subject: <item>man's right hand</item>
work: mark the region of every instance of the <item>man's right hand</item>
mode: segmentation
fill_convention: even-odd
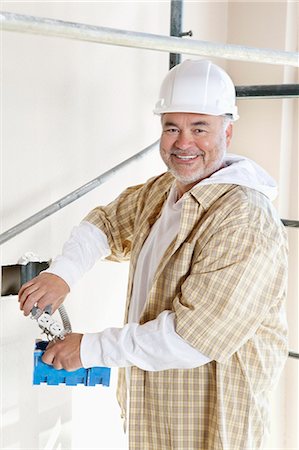
[[[60,277],[50,273],[45,272],[40,274],[36,277],[22,285],[22,286],[18,294],[19,297],[20,309],[23,310],[25,316],[28,316],[33,307],[36,306],[42,310],[44,310],[46,306],[51,305],[52,309],[52,313],[62,304],[65,298],[70,291],[68,284]]]

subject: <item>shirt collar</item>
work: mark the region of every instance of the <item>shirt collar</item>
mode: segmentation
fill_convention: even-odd
[[[179,200],[175,202],[175,198],[177,194],[177,191],[175,185],[175,177],[169,172],[165,172],[165,188],[164,195],[171,196],[171,200],[173,200],[179,209],[180,207],[179,203],[183,203],[186,199],[191,198],[195,200],[206,210],[219,198],[227,192],[235,187],[233,184],[216,184],[202,185],[200,182],[184,194]]]
[[[221,184],[201,185],[200,182],[188,191],[177,201],[177,196],[176,181],[174,180],[170,188],[168,196],[168,201],[172,208],[177,209],[181,209],[182,205],[185,200],[189,198],[193,198],[206,210],[219,198],[223,195],[230,190],[235,187],[233,184]]]
[[[195,185],[191,190],[184,194],[183,199],[187,195],[194,198],[202,207],[206,210],[217,200],[222,196],[235,187],[233,184],[225,184],[205,185],[201,185],[199,184]]]

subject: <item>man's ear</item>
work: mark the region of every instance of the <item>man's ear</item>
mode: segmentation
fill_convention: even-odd
[[[225,133],[226,131],[226,143],[227,147],[229,147],[233,134],[233,125],[231,122],[227,127]]]

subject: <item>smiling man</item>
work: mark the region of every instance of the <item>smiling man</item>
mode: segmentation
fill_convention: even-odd
[[[287,247],[285,230],[276,211],[271,204],[277,193],[275,182],[263,169],[249,159],[226,153],[232,137],[232,122],[238,118],[234,86],[229,76],[219,67],[206,60],[187,60],[170,71],[163,82],[155,113],[161,115],[162,129],[160,148],[161,156],[169,170],[139,186],[130,187],[109,205],[97,207],[74,229],[61,254],[53,262],[48,270],[23,286],[19,294],[20,307],[27,316],[35,304],[42,309],[51,303],[53,311],[61,304],[76,280],[100,258],[122,261],[130,259],[130,269],[125,324],[122,328],[110,328],[94,333],[68,335],[65,340],[50,345],[42,359],[56,368],[75,369],[79,367],[106,366],[120,368],[118,396],[123,415],[129,417],[129,434],[130,450],[256,450],[264,447],[269,428],[269,396],[283,368],[287,355],[287,329],[284,310],[287,275]],[[127,412],[127,392],[130,399],[130,408]]]
[[[221,168],[224,163],[224,157],[232,136],[232,125],[227,117],[219,116],[210,116],[191,113],[165,113],[162,117],[162,134],[160,144],[160,152],[162,159],[177,181],[177,187],[180,195],[182,195],[203,179],[208,177]]]

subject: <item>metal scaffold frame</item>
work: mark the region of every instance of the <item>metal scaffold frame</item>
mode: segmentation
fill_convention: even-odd
[[[192,36],[192,31],[182,32],[183,0],[171,0],[171,8],[170,33],[172,37],[126,31],[63,21],[5,12],[0,12],[0,22],[2,30],[67,38],[100,43],[171,52],[176,53],[170,53],[169,69],[180,62],[181,53],[187,53],[195,55],[210,56],[253,62],[299,66],[299,54],[295,52],[287,52],[232,45],[218,44],[201,41],[187,41],[180,38],[187,35]],[[143,157],[157,147],[159,141],[156,142],[104,173],[8,230],[0,234],[0,245],[73,202],[105,182],[119,171],[134,161]],[[290,98],[299,96],[299,85],[293,84],[283,84],[285,85],[255,86],[236,86],[236,94],[238,98]],[[299,221],[283,219],[285,226],[299,227]]]
[[[169,68],[179,63],[182,54],[221,58],[241,61],[299,67],[299,53],[249,47],[238,45],[224,44],[195,40],[182,40],[182,36],[192,36],[192,31],[182,32],[183,0],[171,0],[171,19],[170,36],[165,36],[96,26],[5,12],[0,12],[0,22],[1,30],[10,31],[78,40],[104,44],[137,48],[158,51],[170,52]],[[25,220],[0,235],[0,245],[6,242],[17,235],[73,202],[102,184],[132,162],[143,157],[157,148],[159,140],[156,142],[104,173]],[[290,98],[299,96],[299,84],[284,84],[283,85],[257,86],[236,86],[236,94],[238,98]],[[299,228],[298,220],[281,219],[285,226]],[[289,351],[289,357],[299,359],[299,353]]]
[[[141,159],[152,151],[156,149],[159,141],[158,140],[141,151],[102,174],[58,200],[10,229],[0,235],[0,245],[6,242],[46,218],[78,199],[80,198],[107,181],[116,174],[134,161]]]
[[[185,40],[178,37],[172,37],[103,27],[63,21],[5,12],[0,12],[0,22],[2,30],[66,38],[112,45],[123,46],[144,49],[201,56],[214,57],[243,61],[262,63],[294,66],[299,68],[299,57],[297,52],[291,52],[257,48],[238,45],[224,44],[195,40]]]

